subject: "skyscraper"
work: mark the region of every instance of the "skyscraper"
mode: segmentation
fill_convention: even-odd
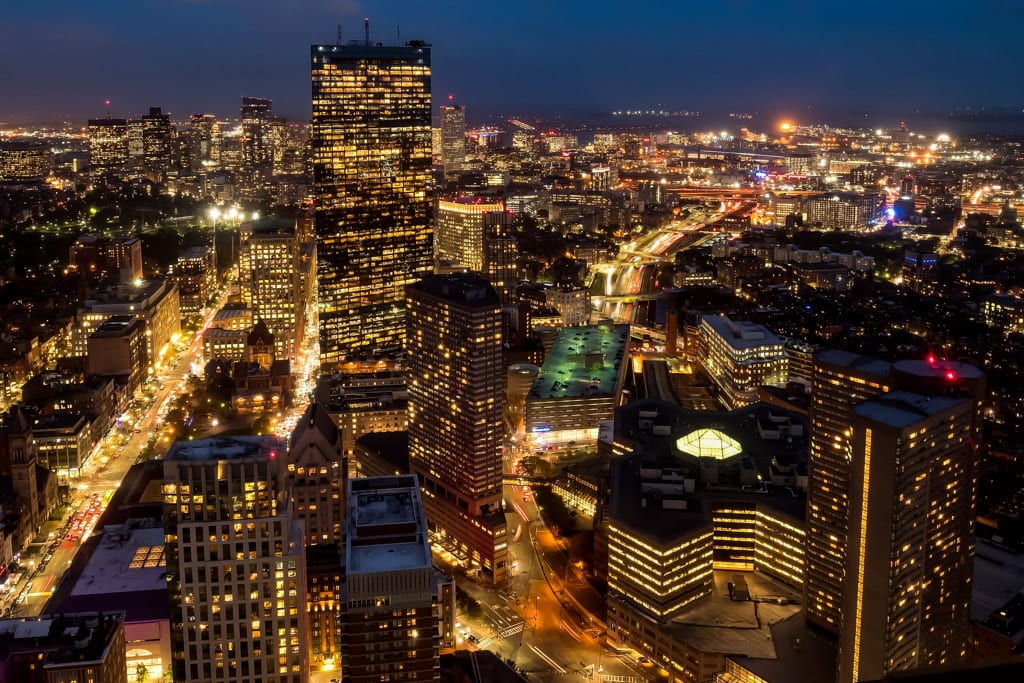
[[[308,680],[308,648],[306,606],[305,558],[302,523],[293,517],[287,480],[285,443],[275,437],[233,437],[177,442],[165,457],[163,485],[168,583],[171,608],[175,682],[298,683]]]
[[[243,96],[241,105],[242,159],[243,168],[248,172],[267,172],[272,165],[273,157],[270,130],[272,118],[272,100],[264,98]]]
[[[431,203],[428,194],[431,163],[431,73],[429,45],[415,40],[404,46],[369,45],[369,41],[340,46],[312,45],[312,145],[318,257],[319,320],[321,361],[326,365],[336,364],[362,351],[402,345],[405,329],[405,288],[432,271]]]
[[[517,257],[518,249],[517,242],[512,233],[512,213],[508,211],[497,211],[484,214],[484,225],[482,275],[491,283],[499,297],[502,307],[513,304],[517,279]]]
[[[970,397],[930,396],[895,390],[858,405],[853,409],[849,528],[838,680],[844,683],[880,679],[891,672],[958,661],[966,655],[973,566],[973,447],[974,403]]]
[[[408,327],[406,345],[409,385],[409,454],[411,471],[419,475],[426,493],[424,500],[435,543],[448,551],[457,563],[481,574],[485,578],[499,583],[507,574],[506,520],[502,508],[502,428],[501,397],[504,387],[500,303],[492,286],[478,276],[461,274],[448,276],[432,275],[408,288]]]
[[[148,115],[142,116],[143,144],[143,159],[147,173],[157,182],[162,181],[170,166],[173,141],[173,128],[171,124],[169,115],[163,114],[160,107],[150,107]]]
[[[441,106],[441,120],[442,154],[441,158],[445,174],[461,170],[465,163],[466,152],[465,143],[465,110],[463,105],[446,104]]]
[[[839,350],[827,350],[815,355],[813,366],[807,521],[807,564],[805,586],[805,615],[809,622],[834,634],[839,635],[848,513],[849,465],[851,456],[850,427],[854,405],[888,391],[891,385],[891,366],[888,362]]]
[[[119,169],[128,159],[128,125],[125,119],[108,117],[104,119],[89,119],[88,128],[90,175],[94,180],[107,172]]]

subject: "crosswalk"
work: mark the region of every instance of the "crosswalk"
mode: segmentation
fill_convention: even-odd
[[[523,631],[525,627],[525,621],[521,621],[502,630],[493,637],[489,637],[482,639],[476,644],[478,649],[483,649],[490,645],[496,641],[512,636]]]

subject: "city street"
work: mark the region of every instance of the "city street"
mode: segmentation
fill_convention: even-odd
[[[44,521],[39,534],[22,557],[20,579],[0,596],[0,615],[10,608],[10,616],[34,616],[40,613],[59,582],[81,544],[87,538],[110,498],[159,426],[171,400],[186,389],[186,383],[195,363],[202,364],[202,335],[216,311],[227,301],[226,287],[209,311],[205,322],[192,338],[174,350],[178,358],[148,382],[135,402],[137,407],[129,410],[120,428],[115,424],[95,448],[84,467],[82,476],[71,483],[71,499],[68,511],[61,521]],[[78,533],[71,530],[72,522],[80,517],[87,518]],[[158,444],[157,453],[165,450],[169,443]],[[100,501],[90,512],[89,507],[92,500]]]
[[[522,670],[530,681],[572,680],[646,681],[654,677],[645,674],[640,665],[626,655],[618,655],[600,644],[601,624],[589,622],[563,593],[565,588],[585,588],[580,585],[567,586],[564,578],[567,564],[559,542],[543,524],[534,497],[524,500],[523,486],[505,485],[509,516],[511,577],[506,588],[500,590],[485,588],[463,580],[458,585],[481,604],[483,616],[475,619],[459,613],[460,630],[465,633],[457,647],[487,649]],[[535,542],[543,554],[542,558],[535,549]]]

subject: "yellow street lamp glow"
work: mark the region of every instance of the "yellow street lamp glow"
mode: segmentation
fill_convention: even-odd
[[[780,131],[785,132],[790,132],[793,128],[793,124],[788,121],[782,121],[779,125]]]

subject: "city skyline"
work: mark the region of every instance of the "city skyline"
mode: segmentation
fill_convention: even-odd
[[[1024,18],[1024,8],[999,0],[963,7],[957,3],[863,3],[854,15],[834,6],[807,8],[796,3],[766,5],[738,0],[700,8],[649,3],[626,6],[569,4],[517,6],[515,14],[487,4],[467,14],[455,3],[432,4],[429,11],[404,0],[372,4],[347,0],[285,10],[270,3],[242,4],[234,0],[181,0],[132,4],[113,1],[85,7],[59,0],[48,4],[11,7],[7,16],[11,37],[0,50],[8,92],[0,117],[2,122],[51,122],[101,117],[109,110],[114,117],[139,116],[157,104],[179,121],[197,110],[235,118],[240,95],[273,98],[276,112],[301,122],[310,118],[305,49],[310,43],[335,43],[340,25],[344,42],[363,39],[363,17],[369,15],[372,41],[390,45],[418,38],[434,45],[435,108],[452,93],[473,120],[519,111],[530,114],[601,115],[617,109],[697,110],[709,117],[736,110],[819,121],[830,117],[852,122],[868,113],[868,125],[891,123],[889,119],[939,118],[959,108],[1000,108],[1000,115],[1021,114],[1022,92],[1013,85],[1011,55],[1014,19]],[[46,48],[33,60],[19,59],[42,46]]]

